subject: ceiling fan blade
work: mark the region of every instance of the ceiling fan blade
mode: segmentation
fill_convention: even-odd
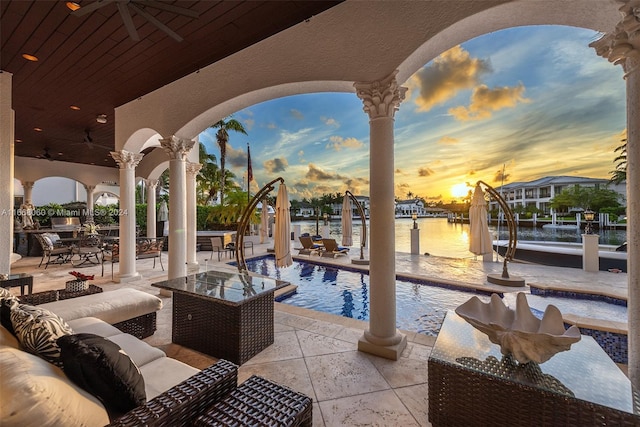
[[[171,12],[177,14],[194,18],[199,18],[199,13],[195,11],[185,8],[168,4],[163,3],[153,0],[135,0],[135,4],[136,3],[140,5]]]
[[[118,0],[97,0],[85,6],[82,6],[78,9],[70,13],[78,17],[83,16],[96,10],[104,6]]]
[[[140,39],[134,24],[130,13],[126,5],[118,1],[117,6],[123,21],[125,27],[131,39],[135,41],[139,41]]]
[[[150,22],[163,31],[175,40],[180,42],[184,39],[168,27],[153,16],[149,14],[149,13],[138,7],[134,3],[129,3],[129,6],[137,13],[145,18]]]

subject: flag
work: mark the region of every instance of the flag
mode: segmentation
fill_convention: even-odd
[[[247,148],[248,158],[248,183],[250,183],[253,179],[252,165],[251,160],[249,144],[248,144]]]

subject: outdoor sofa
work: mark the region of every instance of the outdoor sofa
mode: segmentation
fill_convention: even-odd
[[[5,426],[123,426],[160,426],[215,425],[219,422],[258,425],[311,425],[312,415],[311,398],[254,375],[237,388],[237,365],[223,359],[201,371],[169,357],[162,351],[96,317],[76,317],[86,313],[118,320],[117,325],[128,324],[121,319],[130,315],[139,316],[139,312],[162,308],[161,299],[130,288],[78,297],[71,300],[55,301],[38,306],[25,305],[4,288],[0,288],[1,325],[0,330],[0,425]],[[69,317],[67,322],[52,310],[59,310]],[[110,304],[114,299],[119,299],[120,303]]]

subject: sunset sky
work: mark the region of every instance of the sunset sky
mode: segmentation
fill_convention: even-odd
[[[422,68],[402,85],[410,88],[395,117],[395,195],[402,199],[410,192],[429,200],[449,202],[455,198],[450,191],[453,185],[482,180],[499,187],[501,172],[505,166],[505,182],[526,181],[549,175],[566,175],[607,178],[614,167],[615,149],[625,135],[626,121],[625,111],[626,99],[622,67],[610,64],[587,45],[600,36],[591,30],[554,26],[538,26],[508,29],[476,38],[445,52]],[[248,136],[231,132],[226,162],[241,182],[247,167],[247,143],[250,143],[254,179],[252,193],[277,176],[285,178],[292,200],[351,190],[354,194],[369,195],[369,123],[361,102],[354,93],[319,93],[293,96],[264,102],[237,112],[232,116],[242,122],[248,131]],[[199,136],[212,154],[219,155],[214,131],[208,130]]]

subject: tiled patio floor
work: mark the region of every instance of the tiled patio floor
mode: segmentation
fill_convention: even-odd
[[[427,360],[435,339],[407,331],[408,345],[399,361],[391,361],[356,351],[357,341],[368,324],[364,322],[276,303],[275,320],[275,343],[240,367],[238,380],[243,381],[253,374],[258,374],[311,396],[314,402],[314,426],[347,426],[378,425],[427,426]],[[459,260],[398,253],[396,260],[396,271],[410,275],[469,284],[475,287],[485,286],[503,292],[519,290],[486,284],[486,274],[502,272],[502,263],[485,263],[471,259]],[[520,264],[509,264],[509,274],[523,277],[527,283],[540,283],[562,287],[585,289],[595,288],[626,296],[626,274],[588,273],[575,269],[567,269]],[[172,300],[163,296],[164,307],[158,314],[158,331],[145,341],[164,350],[168,355],[198,368],[203,368],[213,363],[216,359],[171,343],[171,322]],[[82,268],[84,274],[97,274],[93,283],[107,290],[130,287],[158,295],[158,289],[149,285],[154,282],[166,279],[166,273],[161,270],[158,263],[154,270],[152,260],[139,260],[135,264],[142,278],[124,285],[110,281],[110,265],[101,278],[99,266]],[[25,272],[34,275],[34,292],[61,288],[71,276],[67,273],[75,269],[69,265],[36,268],[40,258],[23,258],[12,265],[12,273]],[[203,271],[209,252],[198,252],[197,257]],[[334,260],[322,258],[322,262],[350,263],[349,257],[340,257]],[[267,245],[255,245],[256,256],[266,253]],[[215,262],[207,261],[209,268],[218,263],[215,255]]]

